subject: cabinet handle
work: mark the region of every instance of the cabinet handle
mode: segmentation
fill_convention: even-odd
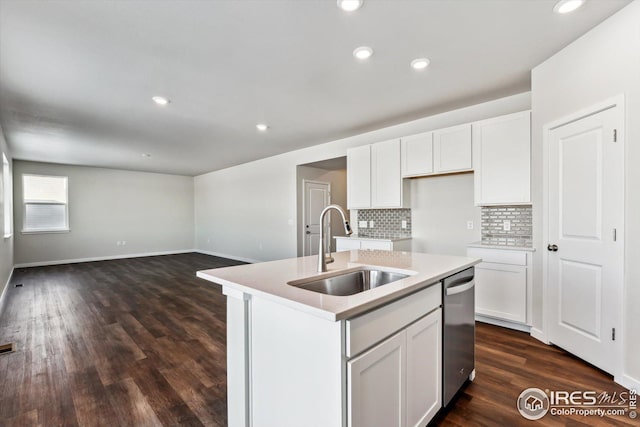
[[[553,252],[557,252],[558,250],[558,246],[554,244],[549,244],[547,248],[549,252],[550,251]]]

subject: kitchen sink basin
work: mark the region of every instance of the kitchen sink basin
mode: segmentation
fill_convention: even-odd
[[[406,274],[372,268],[362,268],[345,272],[320,279],[304,279],[292,282],[288,282],[289,285],[324,294],[339,296],[346,296],[355,294],[400,280],[410,276]]]

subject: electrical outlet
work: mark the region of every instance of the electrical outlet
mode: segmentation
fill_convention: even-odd
[[[467,230],[472,230],[474,229],[474,225],[473,221],[467,221]]]
[[[407,222],[406,220],[402,220],[401,223],[401,227],[402,229],[406,229],[407,227]]]
[[[503,230],[506,231],[510,231],[511,229],[511,224],[510,220],[504,220],[503,223]]]
[[[288,224],[289,226],[293,226],[294,224],[294,220],[292,219],[288,219]]]
[[[127,244],[127,242],[126,241],[122,241],[122,244],[123,246]]]
[[[369,228],[374,228],[374,221],[369,221]]]
[[[367,227],[367,221],[365,220],[363,220],[358,222],[358,228],[366,229]]]

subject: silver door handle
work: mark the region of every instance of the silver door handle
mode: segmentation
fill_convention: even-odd
[[[474,287],[476,281],[472,280],[463,284],[452,287],[446,289],[446,295],[448,296],[453,295],[464,292]]]

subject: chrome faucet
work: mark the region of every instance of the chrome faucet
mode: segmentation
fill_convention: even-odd
[[[318,266],[318,272],[326,272],[327,268],[326,264],[335,261],[331,256],[331,252],[329,247],[329,257],[326,257],[324,239],[324,217],[331,209],[338,211],[342,218],[344,224],[345,234],[350,235],[353,233],[345,214],[344,209],[335,203],[324,208],[321,213],[319,222],[320,226],[319,237]],[[329,229],[329,240],[331,237],[331,232]]]

